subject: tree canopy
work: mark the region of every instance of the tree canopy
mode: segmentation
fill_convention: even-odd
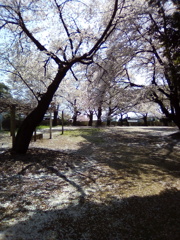
[[[10,52],[4,54],[4,58],[14,69],[19,71],[18,60],[24,56],[28,57],[33,52],[36,57],[41,53],[37,63],[41,64],[40,72],[45,71],[44,76],[50,63],[54,72],[52,78],[46,86],[46,90],[40,94],[37,105],[31,113],[26,118],[18,131],[13,147],[13,151],[17,153],[24,153],[27,151],[32,134],[36,127],[42,120],[46,112],[59,85],[69,71],[74,75],[74,71],[73,67],[78,63],[85,64],[89,64],[93,62],[93,58],[106,41],[115,28],[119,20],[119,16],[125,2],[123,0],[120,6],[118,0],[112,1],[112,4],[107,4],[106,8],[101,4],[96,8],[92,8],[92,2],[84,1],[60,1],[56,0],[46,1],[19,1],[12,0],[8,1],[3,1],[0,5],[1,12],[0,17],[1,23],[1,29],[5,30],[5,35],[8,34],[8,42],[11,42],[11,47]],[[31,91],[34,93],[29,83],[25,79],[25,83]],[[97,26],[91,25],[92,21],[100,22]],[[108,17],[106,20],[103,16],[107,10]],[[13,55],[11,50],[13,48]]]

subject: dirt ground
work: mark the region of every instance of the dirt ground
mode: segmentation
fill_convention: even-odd
[[[53,138],[49,139],[49,130],[43,130],[43,139],[35,142],[31,142],[29,152],[25,155],[11,155],[8,149],[11,145],[11,138],[5,134],[0,137],[0,227],[0,240],[89,240],[93,239],[102,240],[157,240],[180,240],[180,208],[179,204],[180,194],[180,182],[179,178],[180,168],[180,137],[174,134],[178,129],[170,127],[124,127],[98,128],[72,128],[66,128],[63,136],[60,128],[53,129]]]

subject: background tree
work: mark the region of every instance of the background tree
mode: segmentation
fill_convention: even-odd
[[[142,101],[133,108],[132,111],[138,116],[142,116],[142,118],[144,122],[144,126],[148,126],[149,122],[148,124],[148,118],[150,118],[154,120],[154,122],[157,118],[161,118],[162,116],[162,114],[160,110],[158,105],[155,103],[151,101],[149,101],[146,99],[143,100],[145,101]]]
[[[157,71],[156,68],[156,63],[154,63],[154,74],[152,83],[156,86],[158,92],[164,95],[165,98],[169,100],[170,109],[168,109],[165,104],[156,92],[157,91],[152,91],[152,98],[155,102],[159,104],[163,113],[165,114],[167,118],[171,120],[180,128],[180,7],[180,3],[177,1],[173,1],[173,5],[167,1],[163,2],[164,1],[158,1],[157,3],[154,1],[150,1],[150,5],[154,10],[155,6],[158,10],[158,14],[161,18],[160,23],[154,15],[150,14],[153,30],[152,34],[153,38],[157,38],[162,46],[162,55],[159,54],[157,50],[153,48],[154,54],[159,63],[163,68],[163,72],[165,80],[165,84],[164,88],[158,85],[155,75]],[[172,13],[166,10],[170,7]]]
[[[146,81],[145,87],[150,86],[148,98],[150,99],[159,105],[163,113],[168,119],[172,121],[180,128],[180,73],[180,65],[179,58],[180,60],[179,49],[180,48],[179,41],[180,37],[179,33],[180,28],[179,19],[180,21],[179,2],[177,1],[165,1],[159,0],[155,1],[142,1],[141,5],[134,6],[134,20],[131,26],[132,29],[130,39],[131,43],[134,38],[134,43],[136,46],[133,51],[134,52],[132,60],[128,66],[130,68],[134,68],[141,69],[142,73],[144,72]],[[132,86],[133,82],[129,81]],[[169,104],[166,104],[168,100]]]
[[[0,98],[2,98],[6,96],[8,94],[9,96],[9,92],[8,91],[9,89],[4,83],[0,83]]]
[[[94,98],[93,91],[94,89],[91,88],[94,87],[90,84],[89,83],[86,78],[87,76],[84,75],[82,78],[82,80],[78,86],[78,92],[79,92],[78,96],[76,95],[78,110],[80,111],[81,115],[87,116],[88,118],[88,126],[92,126],[93,124],[93,118],[95,113],[96,105],[96,99]]]

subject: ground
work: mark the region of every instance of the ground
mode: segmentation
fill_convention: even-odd
[[[0,139],[1,149],[0,160],[1,164],[0,169],[0,240],[79,240],[83,239],[89,240],[94,239],[101,240],[157,240],[180,240],[180,208],[179,204],[180,194],[180,183],[179,179],[180,167],[180,140],[176,128],[168,127],[112,127],[110,128],[66,128],[63,136],[58,128],[53,130],[53,138],[49,139],[48,131],[43,130],[43,139],[31,143],[27,155],[11,155],[8,149],[11,144],[10,136],[2,135]]]

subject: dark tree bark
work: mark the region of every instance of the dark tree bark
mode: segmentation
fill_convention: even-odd
[[[66,74],[70,67],[71,66],[65,66],[67,67],[62,67],[58,72],[52,84],[48,87],[47,91],[42,97],[37,106],[26,118],[23,122],[19,129],[15,139],[14,144],[12,149],[12,153],[16,153],[23,154],[27,152],[33,133],[37,125],[42,121],[45,114],[48,109],[48,108],[57,89],[62,80]]]
[[[58,124],[58,111],[56,110],[54,110],[53,115],[54,113],[53,120],[53,126],[57,126]]]
[[[169,98],[170,102],[173,102],[173,104],[171,104],[171,109],[172,107],[173,105],[173,111],[171,110],[171,112],[167,109],[163,102],[163,101],[160,100],[158,96],[154,91],[153,93],[153,101],[157,103],[160,106],[161,110],[167,118],[167,120],[168,118],[171,122],[172,120],[179,129],[180,131],[180,108],[179,99],[177,95],[176,98],[175,98],[177,102],[172,101],[170,96]]]
[[[97,125],[96,123],[97,127],[100,127],[102,124],[102,119],[101,121],[102,113],[102,107],[100,107],[102,106],[98,107],[97,120]]]
[[[122,126],[123,126],[123,114],[120,114],[119,125]]]
[[[55,108],[53,112],[54,116],[53,117],[53,126],[57,126],[58,124],[58,117],[59,105],[56,106],[55,104]]]
[[[53,122],[53,126],[57,126],[58,124],[58,116],[59,108],[59,104],[56,105],[55,103],[54,113]]]
[[[112,117],[108,116],[107,121],[107,126],[109,127],[111,124],[111,118]]]
[[[72,125],[75,126],[77,125],[77,119],[78,115],[82,114],[77,110],[76,101],[76,100],[75,98],[73,105],[74,109],[74,113],[72,118],[73,120]]]
[[[89,119],[88,126],[92,126],[93,122],[93,111],[90,110],[88,115]]]
[[[112,108],[110,106],[109,109],[107,119],[107,126],[110,126],[111,124],[111,116],[113,112]]]
[[[145,115],[143,115],[144,126],[148,126],[147,115],[146,113]]]
[[[77,114],[74,114],[72,118],[73,120],[72,125],[75,126],[77,125]]]

